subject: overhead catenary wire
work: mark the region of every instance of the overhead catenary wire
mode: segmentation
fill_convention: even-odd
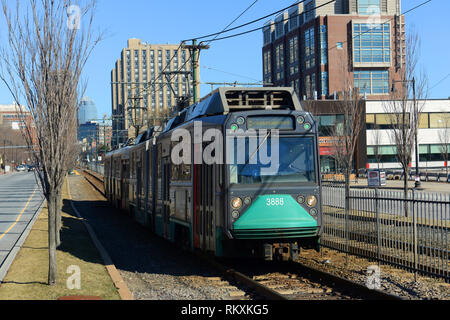
[[[212,39],[216,39],[219,35],[225,33],[223,32],[227,32],[228,28],[232,25],[250,9],[260,0],[256,0],[242,12],[230,23],[222,30],[223,31],[219,33]],[[208,42],[207,45],[211,43],[209,42]]]
[[[434,85],[430,88],[429,87],[428,92],[432,90],[438,86],[448,78],[450,77],[450,73],[448,74],[440,80]]]
[[[278,14],[287,10],[297,5],[306,1],[307,0],[301,0],[287,7],[259,18],[246,23],[229,29],[228,30],[214,33],[185,40],[183,41],[190,41],[202,39],[211,37],[215,36],[241,28],[255,23],[268,18],[274,15]]]
[[[267,28],[267,26],[262,26],[264,27],[260,27],[249,30],[239,33],[219,38],[212,39],[210,40],[205,40],[208,42],[218,41],[232,38],[240,36],[258,31]],[[330,4],[336,2],[336,0],[331,0],[327,2],[310,9],[295,15],[295,17],[311,12],[322,7]],[[278,23],[288,21],[293,18],[292,16],[287,18],[283,19],[276,23]]]
[[[210,70],[227,74],[243,78],[246,78],[254,81],[261,82],[262,84],[263,80],[260,80],[256,79],[246,76],[238,74],[225,71],[217,69],[207,66],[202,66],[202,68]]]
[[[151,88],[161,77],[169,66],[172,61],[177,54],[179,50],[183,45],[186,42],[190,40],[185,40],[183,41],[182,41],[177,49],[174,53],[174,54],[164,68],[159,74],[157,78],[156,78],[151,82],[147,84],[147,88]],[[255,0],[255,1],[243,11],[230,23],[224,28],[221,32],[217,33],[217,36],[223,33],[223,32],[227,32],[228,27],[229,27],[241,17],[260,0]],[[190,55],[188,59],[186,59],[186,61],[176,72],[182,71],[187,62],[191,60],[192,56],[192,52],[190,50]],[[161,89],[160,90],[164,88],[164,87],[168,84],[163,82],[163,86],[159,88]],[[136,85],[133,89],[134,90],[141,87],[139,83],[137,87]],[[148,94],[148,89],[144,88],[144,94]],[[128,103],[132,98],[128,97],[127,102]],[[174,79],[175,78],[170,78],[169,83]]]

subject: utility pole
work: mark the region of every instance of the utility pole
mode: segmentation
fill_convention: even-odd
[[[145,124],[144,123],[144,113],[146,116],[147,112],[147,107],[141,107],[138,105],[140,100],[143,100],[143,97],[133,97],[129,99],[135,100],[134,101],[134,105],[133,107],[129,107],[128,109],[130,113],[130,117],[131,123],[135,130],[135,137],[136,139],[139,135],[140,131]],[[142,113],[139,111],[143,111]]]
[[[183,109],[188,106],[189,98],[190,100],[190,96],[189,94],[185,95],[181,95],[174,90],[170,77],[172,75],[182,75],[186,77],[187,82],[190,82],[187,80],[191,72],[187,71],[168,71],[166,72],[162,72],[166,77],[167,83],[168,83],[171,90],[176,97],[176,111],[179,112]],[[189,88],[189,83],[187,83],[187,84]]]
[[[199,101],[200,92],[199,65],[199,61],[200,51],[204,49],[208,49],[211,47],[207,45],[203,45],[201,42],[198,46],[197,44],[197,40],[193,40],[191,45],[182,45],[182,48],[191,50],[192,54],[191,53],[192,59],[192,63],[193,85],[193,102],[196,103]]]

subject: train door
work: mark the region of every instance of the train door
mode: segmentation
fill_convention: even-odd
[[[200,248],[200,243],[201,231],[200,224],[201,226],[200,209],[200,194],[201,178],[200,180],[201,174],[201,165],[194,164],[193,167],[193,244],[194,248]]]
[[[215,192],[215,184],[214,165],[204,165],[205,174],[204,195],[203,205],[204,209],[205,223],[204,231],[205,246],[206,250],[214,252],[215,248],[215,214],[214,210]]]
[[[128,186],[129,178],[129,174],[128,169],[129,171],[128,165],[125,160],[122,163],[122,167],[121,174],[122,172],[121,179],[121,184],[120,188],[121,192],[121,209],[127,210],[128,208],[128,202],[129,196],[128,191],[129,187]]]
[[[165,238],[170,238],[170,193],[171,165],[170,158],[163,158],[162,165],[162,181],[161,185],[162,197],[162,204],[163,226],[163,234]]]
[[[214,166],[202,164],[204,165],[195,165],[194,170],[194,226],[195,224],[194,233],[194,247],[209,251],[215,251],[215,214],[214,210],[215,194],[215,183]]]
[[[141,198],[142,178],[142,174],[141,170],[142,170],[141,162],[139,161],[136,165],[136,188],[135,192],[136,206],[136,210],[139,212],[141,208]]]

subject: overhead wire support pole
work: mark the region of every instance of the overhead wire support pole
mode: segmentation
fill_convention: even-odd
[[[197,40],[195,39],[193,40],[192,41],[192,45],[182,45],[182,48],[191,50],[192,54],[192,63],[193,85],[193,100],[194,104],[198,102],[199,100],[200,91],[199,70],[199,61],[200,51],[205,49],[209,49],[210,47],[209,45],[205,45],[201,43],[197,46]]]

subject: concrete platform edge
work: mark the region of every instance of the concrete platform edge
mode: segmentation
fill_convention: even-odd
[[[115,285],[122,300],[134,300],[133,296],[131,292],[128,288],[125,282],[116,268],[106,250],[98,239],[93,229],[92,228],[81,215],[74,205],[70,191],[70,184],[67,180],[68,195],[69,195],[71,205],[76,214],[82,221],[88,231],[91,238],[99,252],[102,258],[104,265]]]

